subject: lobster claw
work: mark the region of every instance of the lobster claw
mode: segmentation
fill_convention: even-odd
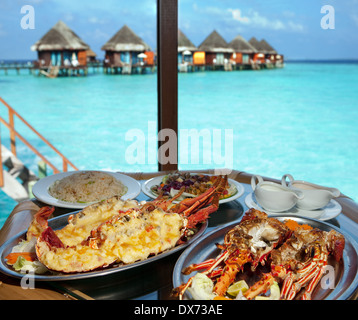
[[[204,221],[209,218],[210,214],[211,214],[217,211],[219,207],[219,196],[220,195],[216,194],[213,196],[213,200],[211,205],[207,207],[203,208],[199,210],[193,214],[189,215],[187,218],[188,223],[187,226],[188,229],[193,228],[199,223]]]

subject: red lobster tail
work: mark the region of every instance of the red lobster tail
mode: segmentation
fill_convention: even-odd
[[[43,228],[46,228],[47,226],[47,221],[51,214],[54,212],[55,208],[53,207],[52,207],[47,206],[43,207],[36,213],[34,217]]]
[[[61,248],[65,248],[65,246],[59,238],[55,233],[51,227],[48,227],[45,231],[44,230],[40,236],[40,240],[45,242],[51,247]]]

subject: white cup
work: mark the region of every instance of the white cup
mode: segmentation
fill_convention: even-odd
[[[252,176],[251,181],[251,185],[258,203],[264,210],[275,212],[282,212],[287,211],[294,207],[299,199],[303,199],[304,196],[302,191],[289,188],[280,184],[268,181],[264,181],[261,176]],[[258,180],[258,184],[256,184],[256,179]]]
[[[283,186],[287,186],[293,190],[298,190],[302,191],[304,195],[304,199],[299,199],[296,204],[298,208],[306,210],[315,210],[320,209],[326,206],[330,201],[333,197],[337,197],[340,195],[340,191],[335,188],[330,188],[311,183],[301,180],[294,180],[291,174],[286,174],[282,176],[281,182]],[[290,180],[287,184],[286,177]]]

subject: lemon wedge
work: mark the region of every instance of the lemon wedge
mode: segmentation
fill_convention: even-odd
[[[240,290],[243,294],[244,293],[250,288],[244,280],[239,280],[241,281],[238,281],[233,284],[228,288],[227,293],[231,296],[235,297],[239,294]]]

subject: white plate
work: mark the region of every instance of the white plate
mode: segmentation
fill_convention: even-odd
[[[245,199],[245,203],[249,208],[253,208],[258,210],[263,211],[270,215],[275,215],[279,216],[285,214],[286,214],[309,218],[316,219],[323,221],[332,219],[336,217],[341,213],[342,209],[341,205],[337,201],[333,200],[330,201],[327,206],[319,210],[312,210],[312,211],[300,209],[295,207],[285,212],[272,212],[265,210],[257,203],[253,192],[248,194]]]
[[[153,199],[157,198],[157,194],[156,196],[151,190],[151,186],[159,185],[164,177],[164,175],[162,176],[155,177],[146,181],[142,186],[142,192],[149,197]],[[244,188],[243,185],[236,181],[228,178],[228,182],[230,185],[234,184],[237,190],[237,193],[230,197],[219,201],[220,204],[233,201],[233,200],[237,199],[242,196],[244,192]]]
[[[75,203],[62,201],[55,198],[49,194],[48,190],[51,185],[56,181],[73,174],[82,171],[72,171],[68,172],[65,172],[45,177],[36,182],[36,183],[33,187],[32,192],[35,197],[36,198],[44,203],[58,207],[68,208],[81,209],[91,204],[92,203]],[[123,200],[132,199],[136,198],[139,194],[141,189],[140,184],[138,181],[126,175],[114,172],[104,171],[100,171],[109,174],[113,176],[129,189],[127,191],[122,197]],[[89,170],[83,170],[88,172]]]

